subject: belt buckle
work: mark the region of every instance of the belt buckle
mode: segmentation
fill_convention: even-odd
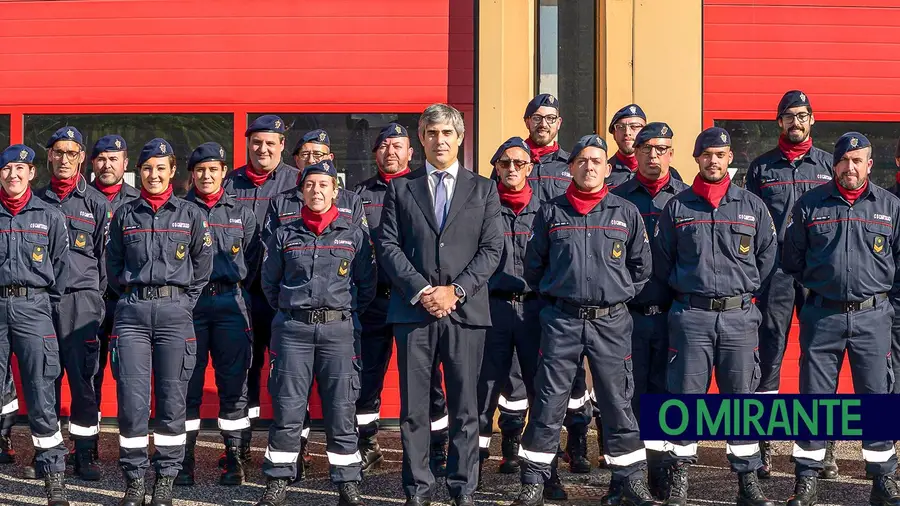
[[[325,323],[325,314],[323,310],[313,310],[309,313],[308,320],[308,324],[320,324]]]
[[[846,302],[843,308],[843,312],[848,313],[859,311],[862,304],[861,302]]]
[[[598,308],[592,307],[583,307],[579,309],[579,318],[584,319],[593,320],[598,318]]]
[[[142,288],[143,294],[145,299],[152,300],[159,298],[159,294],[157,288],[153,286],[146,286]]]
[[[645,316],[653,316],[659,314],[662,312],[659,306],[655,305],[651,305],[646,307],[644,312]]]
[[[725,304],[725,303],[724,299],[713,298],[715,299],[711,299],[711,310],[720,312],[724,310]]]

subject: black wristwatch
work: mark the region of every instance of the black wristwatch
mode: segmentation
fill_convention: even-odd
[[[466,294],[463,288],[457,284],[453,284],[455,297],[456,295],[460,303],[464,303],[465,301]]]

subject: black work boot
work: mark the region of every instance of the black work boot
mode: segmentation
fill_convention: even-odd
[[[795,481],[795,486],[793,495],[788,500],[786,506],[815,506],[817,503],[817,478],[814,476],[798,476]]]
[[[8,436],[0,436],[0,464],[6,464],[15,463],[16,459],[16,453],[12,445],[11,438]]]
[[[893,475],[876,475],[873,480],[873,484],[869,500],[871,506],[896,506],[900,505],[900,487]]]
[[[377,436],[372,436],[370,437],[360,437],[358,445],[362,460],[362,470],[365,471],[369,469],[377,469],[383,462],[384,458],[379,444],[377,440]]]
[[[447,443],[444,439],[439,441],[433,441],[430,448],[430,465],[434,477],[445,477],[447,472],[447,452],[446,445]]]
[[[641,477],[628,480],[622,483],[622,492],[620,504],[623,506],[654,506],[656,503],[648,488],[646,481]]]
[[[240,446],[235,443],[227,444],[226,451],[226,463],[220,475],[219,484],[226,486],[239,486],[243,484],[245,475],[243,465],[240,459]]]
[[[257,502],[255,506],[282,506],[286,505],[286,500],[287,488],[289,483],[289,479],[273,478],[269,478],[267,482],[267,487],[265,492],[259,502]]]
[[[44,479],[44,473],[42,469],[37,465],[36,460],[36,456],[39,450],[35,449],[35,454],[29,464],[23,468],[23,475],[25,479],[36,480],[40,480]]]
[[[687,502],[689,483],[688,477],[690,464],[683,462],[677,462],[669,468],[669,478],[668,482],[669,494],[667,499],[664,504],[671,506],[686,506]]]
[[[156,481],[153,492],[150,506],[172,506],[173,502],[173,487],[175,478],[173,477],[157,475]]]
[[[102,474],[98,465],[94,460],[90,445],[76,448],[75,456],[74,471],[75,476],[83,480],[90,481],[98,481],[102,478]]]
[[[239,457],[245,467],[246,466],[252,463],[251,446],[251,442],[247,439],[245,439],[242,432],[240,447]],[[226,451],[223,451],[220,455],[217,466],[221,469],[224,468],[226,461]]]
[[[757,477],[762,480],[770,479],[772,466],[772,456],[773,446],[771,441],[760,441],[759,443],[762,466],[757,471]]]
[[[95,436],[95,437],[92,441],[91,447],[91,451],[93,458],[95,462],[100,462],[99,455],[99,436]]]
[[[648,467],[648,483],[650,491],[653,496],[661,501],[665,501],[668,497],[669,487],[669,483],[668,468],[660,464],[655,464]]]
[[[520,444],[521,433],[518,431],[502,432],[501,450],[502,458],[498,469],[501,474],[514,474],[520,472],[520,463],[518,455]]]
[[[175,486],[193,486],[195,483],[195,449],[198,433],[195,431],[190,431],[187,435],[182,466],[174,480]]]
[[[587,456],[587,432],[578,432],[576,433],[569,433],[567,441],[566,453],[568,457],[569,468],[572,473],[581,474],[585,474],[590,473],[592,466],[590,461]]]
[[[738,473],[739,489],[736,504],[739,506],[775,506],[773,502],[767,499],[760,486],[755,472]]]
[[[558,474],[557,466],[553,465],[551,468],[551,477],[544,483],[542,495],[544,499],[550,501],[564,501],[568,499],[568,496],[566,491],[562,484]]]
[[[339,494],[339,501],[338,506],[364,506],[364,502],[360,491],[358,482],[347,482],[338,484]]]
[[[145,485],[144,478],[126,478],[127,483],[125,492],[123,497],[119,503],[119,506],[144,506],[145,490]]]
[[[522,484],[520,492],[516,500],[512,502],[511,506],[544,506],[544,501],[543,492],[544,486],[541,484]]]
[[[835,441],[829,441],[826,446],[826,450],[824,462],[824,468],[819,473],[819,479],[830,480],[837,479],[839,475],[839,471],[834,454],[835,445]]]
[[[617,506],[621,504],[623,488],[623,483],[619,480],[611,479],[607,493],[601,497],[601,506]]]
[[[45,491],[48,502],[48,506],[69,506],[69,503],[67,499],[64,481],[64,472],[54,472],[46,475],[44,479],[45,483]]]

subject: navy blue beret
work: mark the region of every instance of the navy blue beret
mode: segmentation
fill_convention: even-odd
[[[0,169],[11,163],[21,163],[32,164],[35,156],[35,151],[23,144],[16,144],[8,147],[0,155]]]
[[[596,147],[602,149],[605,153],[607,150],[607,145],[604,139],[595,134],[590,134],[580,138],[571,151],[569,158],[569,163],[574,162],[580,152],[587,147]]]
[[[725,147],[731,145],[731,141],[730,134],[724,129],[717,127],[711,127],[701,132],[696,139],[692,157],[699,157],[705,149],[712,147]]]
[[[527,104],[524,115],[524,119],[531,116],[541,107],[545,106],[555,108],[558,112],[560,108],[558,99],[552,95],[544,93],[546,94],[540,94],[535,97]]]
[[[833,163],[836,165],[847,152],[870,147],[871,144],[867,137],[860,133],[856,132],[849,132],[842,135],[835,144],[833,155]]]
[[[403,138],[401,137],[410,138],[407,129],[401,125],[396,123],[391,123],[383,128],[380,132],[373,145],[373,152],[377,150],[380,145],[388,138]]]
[[[67,126],[59,129],[51,136],[45,148],[51,148],[57,141],[72,141],[77,143],[84,149],[84,143],[82,134],[76,127]]]
[[[303,171],[301,181],[305,180],[306,177],[312,174],[322,174],[337,178],[337,172],[333,161],[329,160],[323,160],[314,164],[306,166]]]
[[[792,90],[785,93],[779,103],[777,117],[780,117],[788,109],[795,107],[805,106],[808,107],[810,112],[812,111],[810,103],[806,94],[799,90]]]
[[[294,156],[298,154],[303,144],[312,143],[322,144],[330,148],[330,138],[327,132],[323,129],[318,129],[307,132],[299,139],[292,153]]]
[[[517,147],[523,149],[530,157],[530,149],[523,139],[520,137],[512,137],[499,146],[489,163],[493,166],[500,158],[507,149]]]
[[[651,139],[658,138],[672,138],[674,134],[670,126],[663,122],[652,122],[644,126],[637,135],[634,142],[634,146],[639,146]]]
[[[145,144],[141,151],[137,163],[138,168],[149,159],[156,157],[166,157],[174,154],[174,151],[167,140],[160,138],[154,138],[154,139]]]
[[[216,142],[206,142],[197,147],[191,154],[188,163],[188,170],[192,170],[196,164],[207,161],[219,161],[225,163],[226,161],[226,154],[224,148]]]
[[[286,126],[283,120],[278,115],[263,115],[256,119],[250,124],[245,133],[245,137],[249,137],[253,132],[269,132],[283,134],[286,130]]]
[[[107,135],[99,139],[95,144],[93,148],[91,158],[92,160],[96,158],[102,153],[106,152],[127,151],[127,145],[124,139],[118,135],[113,134],[111,135]]]
[[[621,119],[631,117],[640,117],[646,121],[646,115],[640,106],[636,104],[629,104],[616,112],[611,121],[608,129],[609,133],[614,133],[614,125]]]

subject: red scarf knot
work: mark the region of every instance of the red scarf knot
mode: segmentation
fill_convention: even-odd
[[[852,205],[853,205],[856,201],[868,187],[868,179],[863,185],[858,188],[854,190],[850,190],[845,188],[837,182],[835,182],[838,190],[843,197]]]
[[[262,171],[258,171],[251,165],[253,164],[248,164],[245,169],[245,173],[248,179],[257,187],[259,187],[265,183],[268,179],[271,173],[271,172]]]
[[[112,202],[121,189],[123,185],[120,181],[120,183],[107,186],[98,181],[96,182],[96,188],[105,195],[108,201]]]
[[[718,208],[721,201],[729,189],[731,181],[727,172],[724,178],[715,183],[711,183],[705,180],[698,174],[693,181],[692,188],[695,193],[702,198],[710,203],[714,208]]]
[[[387,173],[380,170],[378,172],[379,177],[385,184],[389,184],[391,180],[398,178],[410,173],[411,171],[408,166],[404,169],[392,174]]]
[[[623,154],[617,150],[615,157],[621,163],[629,168],[632,172],[636,171],[638,166],[638,162],[634,154],[628,155]]]
[[[304,205],[301,209],[301,216],[305,225],[316,235],[321,235],[324,230],[339,216],[339,212],[336,206],[332,205],[329,209],[322,213],[317,213],[311,210],[308,206]]]
[[[78,174],[68,179],[59,179],[55,176],[51,176],[50,185],[51,189],[56,193],[61,201],[63,200],[75,189],[80,178],[80,174]]]
[[[531,152],[531,158],[533,163],[541,163],[541,158],[549,154],[559,151],[559,146],[557,142],[553,142],[552,144],[545,146],[538,146],[529,138],[525,140]]]
[[[778,142],[778,148],[790,162],[793,162],[809,152],[812,147],[813,140],[809,136],[806,140],[799,143],[792,143],[785,135],[780,135]]]
[[[0,203],[15,217],[27,204],[31,200],[32,193],[29,185],[24,193],[17,198],[10,197],[4,189],[0,189]]]
[[[208,209],[212,209],[218,202],[224,194],[224,187],[220,187],[219,191],[209,194],[204,194],[198,191],[195,191],[195,195],[197,196],[198,200],[204,203]]]
[[[645,177],[639,172],[636,173],[636,178],[648,191],[654,198],[670,180],[670,172],[666,172],[666,174],[654,180]]]
[[[527,182],[521,190],[514,190],[507,187],[501,182],[498,182],[498,194],[502,205],[512,210],[518,216],[531,200],[533,194],[533,190]]]
[[[568,187],[565,194],[568,201],[579,214],[584,215],[588,214],[599,203],[608,195],[608,185],[604,185],[601,190],[591,193],[582,191],[577,188],[573,180]]]
[[[154,212],[155,212],[167,202],[173,193],[173,186],[170,184],[165,191],[157,195],[153,195],[148,192],[142,186],[141,191],[141,197],[150,205]]]

